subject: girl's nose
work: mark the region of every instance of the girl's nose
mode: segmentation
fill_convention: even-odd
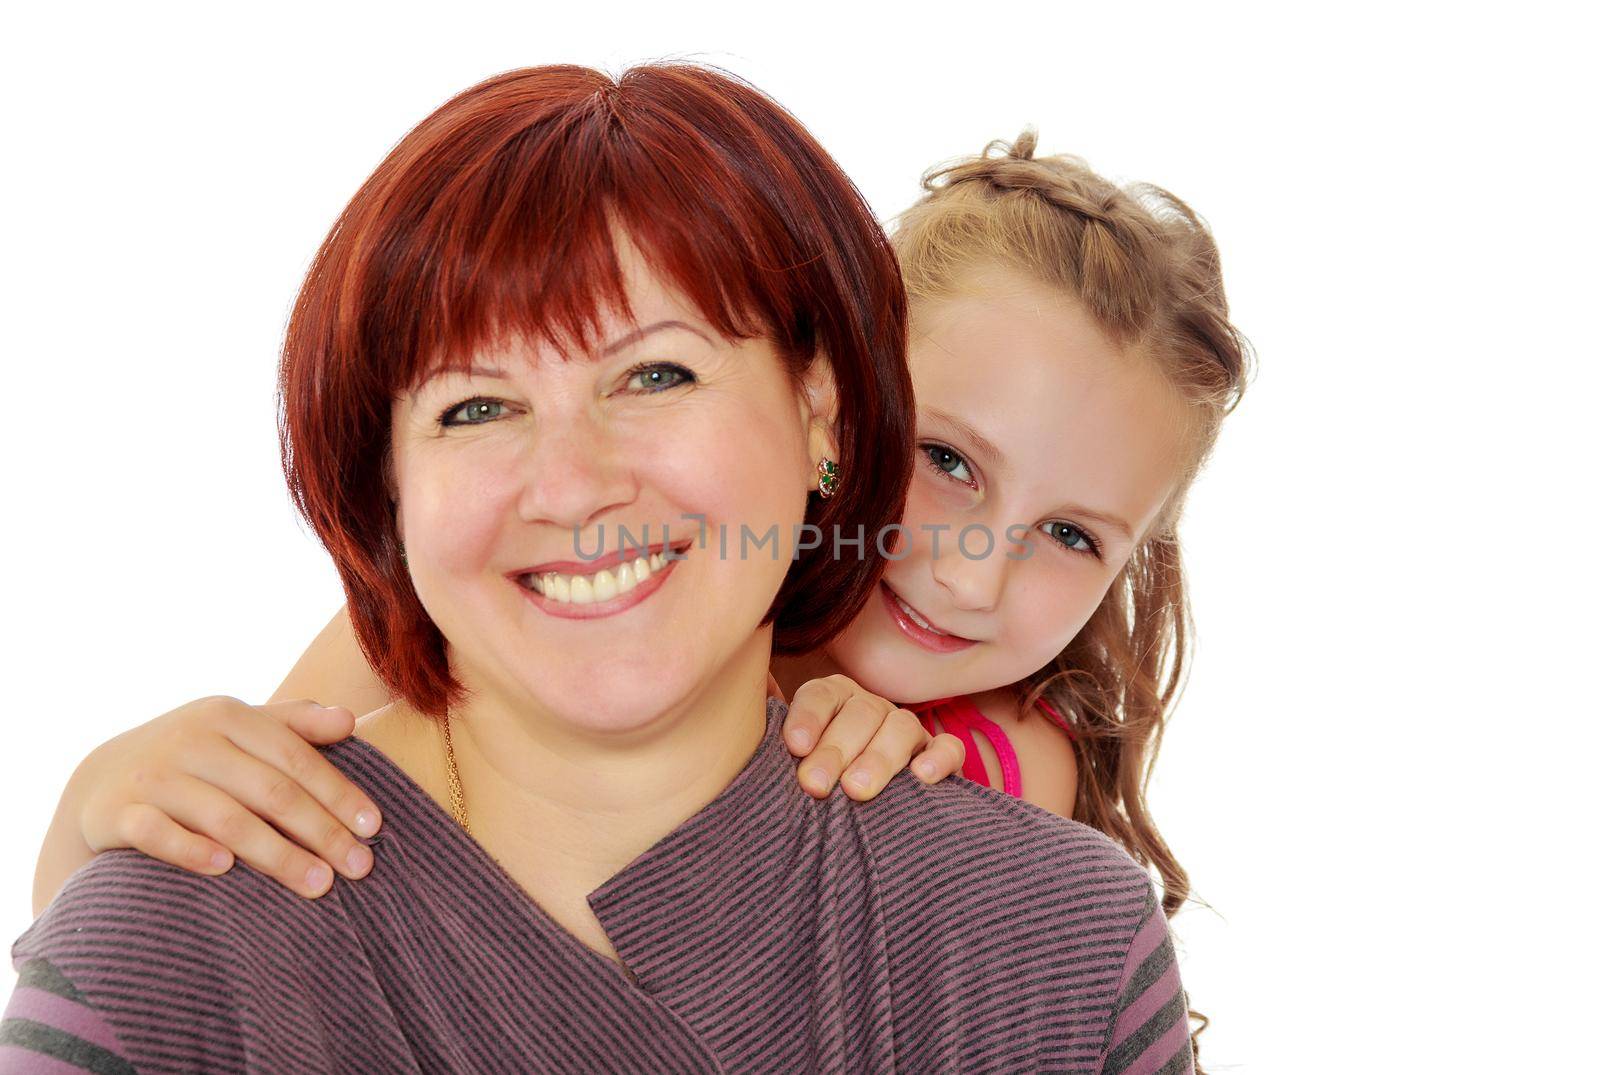
[[[998,606],[1007,575],[1006,547],[998,534],[991,541],[981,529],[970,529],[964,532],[966,539],[940,543],[937,557],[931,559],[933,577],[950,595],[953,604],[962,611],[991,612]]]

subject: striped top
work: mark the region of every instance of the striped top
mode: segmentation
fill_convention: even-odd
[[[368,877],[307,901],[241,863],[221,878],[199,877],[128,850],[103,853],[80,870],[12,949],[20,979],[0,1026],[0,1072],[92,1072],[913,1071],[1190,1072],[1185,1005],[1169,936],[1147,875],[1101,833],[958,777],[929,786],[904,771],[867,804],[835,792],[819,801],[800,789],[780,733],[785,706],[771,700],[765,738],[744,769],[716,798],[587,897],[627,971],[569,934],[385,754],[356,738],[323,749],[329,759],[369,793],[385,816]]]

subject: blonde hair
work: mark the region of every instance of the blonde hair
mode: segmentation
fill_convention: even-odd
[[[1014,143],[992,142],[982,154],[932,170],[923,177],[924,197],[899,217],[892,239],[912,301],[957,295],[972,272],[993,265],[1017,270],[1075,297],[1122,350],[1153,362],[1179,393],[1187,412],[1182,469],[1175,489],[1087,624],[1049,665],[1012,687],[1026,712],[1043,696],[1057,705],[1073,726],[1079,771],[1073,818],[1104,831],[1160,878],[1163,908],[1170,918],[1190,896],[1189,878],[1150,817],[1145,793],[1169,714],[1182,688],[1191,622],[1176,528],[1189,487],[1210,454],[1224,417],[1238,404],[1253,362],[1248,343],[1229,321],[1217,248],[1207,226],[1185,203],[1164,189],[1146,184],[1116,185],[1070,155],[1033,158],[1037,135],[1028,129]]]

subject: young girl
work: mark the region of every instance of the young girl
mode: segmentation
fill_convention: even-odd
[[[784,732],[808,792],[825,796],[853,758],[842,785],[853,798],[872,798],[907,759],[925,781],[955,771],[1102,830],[1160,876],[1169,916],[1187,899],[1188,878],[1147,813],[1144,790],[1182,676],[1190,622],[1176,528],[1186,494],[1248,378],[1249,349],[1229,321],[1216,248],[1206,227],[1182,201],[1153,186],[1118,187],[1069,156],[1034,158],[1034,134],[927,175],[925,196],[900,218],[894,239],[911,302],[910,362],[916,394],[919,467],[881,590],[843,633],[821,651],[776,659],[775,685],[794,699]],[[352,878],[371,866],[359,841],[379,826],[371,802],[298,738],[327,744],[349,734],[352,717],[389,701],[363,659],[341,610],[294,668],[276,696],[340,702],[332,712],[303,701],[252,707],[225,697],[194,702],[102,746],[73,774],[40,859],[35,900],[40,907],[92,852],[124,845],[198,872],[225,872],[233,852],[310,896],[327,889],[330,871],[272,830],[267,820]]]

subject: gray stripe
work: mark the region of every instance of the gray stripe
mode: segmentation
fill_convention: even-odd
[[[0,1021],[0,1045],[11,1045],[33,1051],[100,1075],[137,1075],[135,1068],[127,1060],[100,1046],[51,1026],[26,1019],[10,1017]]]
[[[1187,1011],[1183,995],[1179,992],[1153,1014],[1143,1025],[1109,1053],[1102,1071],[1104,1075],[1111,1075],[1123,1071],[1159,1038],[1166,1033],[1180,1020],[1186,1019]],[[1189,1048],[1185,1038],[1183,1048],[1184,1053]]]
[[[17,988],[30,987],[54,994],[67,1000],[82,1004],[86,1002],[82,995],[60,971],[54,964],[43,958],[35,958],[26,963],[17,978]]]

